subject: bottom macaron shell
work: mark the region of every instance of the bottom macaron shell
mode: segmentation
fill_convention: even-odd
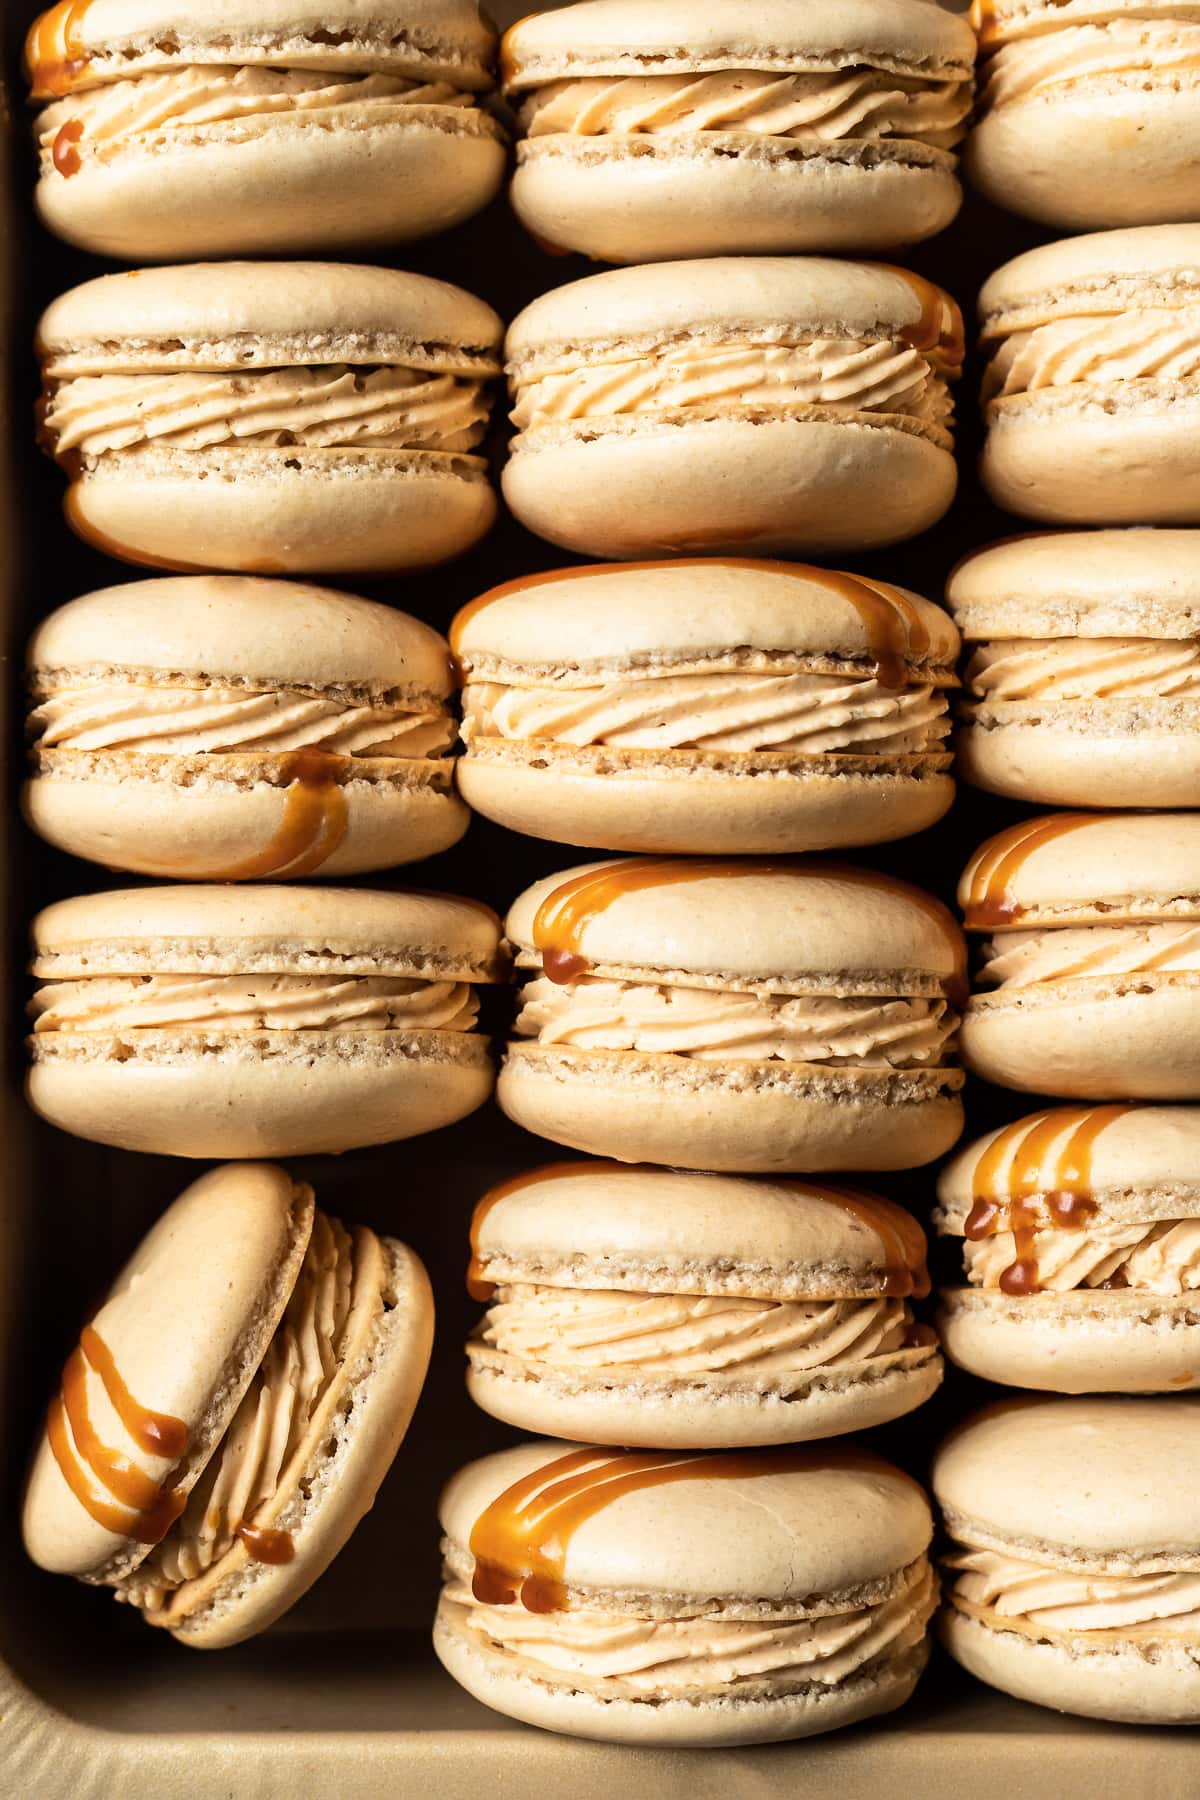
[[[1078,400],[1071,388],[1069,402],[1045,401],[1041,395],[1012,403],[988,429],[981,460],[981,479],[991,498],[1001,507],[1033,519],[1066,524],[1141,525],[1187,525],[1200,523],[1200,465],[1193,452],[1200,430],[1200,396],[1124,400],[1119,387],[1082,390],[1092,397]]]
[[[610,133],[590,139],[564,133],[523,143],[510,194],[516,214],[533,234],[557,249],[577,251],[614,264],[715,255],[887,249],[920,241],[946,228],[958,212],[962,196],[950,155],[914,143],[873,145],[865,157],[862,145],[810,144],[743,133],[704,131],[655,139],[652,135]]]
[[[32,828],[55,847],[114,869],[186,881],[286,877],[290,874],[333,876],[383,869],[432,856],[458,842],[469,824],[469,809],[452,789],[450,763],[341,760],[330,793],[341,801],[333,808],[319,791],[296,831],[290,807],[291,787],[264,779],[272,759],[219,756],[147,759],[73,753],[50,762],[23,790],[23,809]]]
[[[884,842],[925,829],[943,816],[955,796],[952,776],[938,771],[914,773],[896,759],[801,757],[768,753],[621,752],[617,750],[562,750],[546,744],[511,746],[486,739],[457,764],[458,788],[473,809],[514,831],[562,843],[630,852],[729,854],[789,853]]]
[[[760,1382],[715,1376],[653,1379],[632,1371],[594,1371],[591,1376],[541,1367],[532,1370],[484,1345],[469,1344],[468,1391],[477,1405],[493,1416],[531,1432],[583,1442],[660,1449],[732,1449],[810,1441],[868,1429],[916,1409],[936,1391],[944,1374],[940,1357],[923,1352],[901,1352],[896,1356],[812,1371],[786,1382],[766,1376]]]
[[[1069,1394],[1183,1392],[1200,1387],[1200,1295],[1162,1296],[1149,1293],[1095,1290],[1014,1297],[990,1291],[962,1288],[944,1291],[938,1327],[944,1350],[954,1363],[987,1380],[1018,1387]]]
[[[268,1031],[209,1035],[141,1030],[121,1036],[54,1033],[34,1045],[42,1059],[33,1063],[28,1080],[29,1102],[45,1120],[80,1137],[126,1149],[199,1158],[256,1158],[331,1152],[396,1140],[440,1128],[471,1113],[488,1098],[494,1077],[485,1038],[455,1033],[360,1033]],[[70,1036],[72,1044],[50,1044],[48,1038]]]
[[[262,574],[391,572],[434,565],[467,550],[489,530],[496,516],[496,501],[482,465],[474,457],[398,451],[209,449],[201,452],[163,450],[148,446],[104,456],[69,488],[64,506],[71,529],[102,550],[125,560],[184,571],[228,570]]]
[[[935,1160],[955,1143],[962,1128],[961,1071],[849,1071],[812,1065],[691,1058],[677,1055],[581,1050],[516,1042],[509,1045],[497,1086],[498,1102],[511,1119],[537,1135],[602,1157],[721,1172],[808,1173],[852,1169],[861,1171],[912,1168]]]
[[[883,424],[810,419],[785,420],[718,419],[674,424],[657,422],[516,451],[504,469],[503,488],[508,504],[521,523],[548,541],[599,559],[624,559],[684,553],[788,554],[881,546],[916,534],[935,523],[949,507],[957,485],[954,456],[921,436]]]
[[[939,1616],[939,1635],[951,1655],[977,1678],[1019,1699],[1064,1712],[1130,1724],[1163,1725],[1200,1723],[1200,1642],[1167,1647],[1160,1639],[1153,1647],[1133,1636],[1121,1644],[1115,1632],[1105,1633],[1106,1643],[1090,1647],[1083,1632],[1069,1642],[1041,1640],[1016,1631],[995,1629],[949,1605]]]
[[[1152,977],[1133,975],[1026,989],[972,998],[960,1029],[963,1060],[974,1073],[1005,1087],[1077,1100],[1197,1100],[1200,1096],[1200,979],[1184,975]]]
[[[515,1671],[511,1657],[477,1647],[447,1623],[440,1609],[434,1625],[434,1650],[450,1675],[483,1704],[526,1723],[598,1741],[668,1747],[732,1746],[783,1741],[813,1735],[896,1709],[911,1696],[928,1657],[927,1642],[830,1687],[815,1684],[773,1697],[740,1697],[734,1689],[697,1697],[694,1701],[607,1699],[571,1687],[567,1676],[555,1684]]]
[[[987,791],[1037,803],[1073,807],[1194,807],[1200,794],[1200,722],[1183,707],[1170,708],[1175,720],[1135,721],[1106,730],[1100,706],[1089,707],[1089,724],[1076,729],[1058,728],[1043,721],[964,729],[956,735],[957,769],[964,778]],[[1165,710],[1169,703],[1150,703],[1148,709]]]

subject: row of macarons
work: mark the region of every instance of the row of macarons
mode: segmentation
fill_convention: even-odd
[[[482,447],[491,410],[488,383],[501,372],[503,324],[484,302],[433,278],[360,265],[239,263],[189,265],[102,276],[57,298],[40,319],[41,438],[68,474],[67,519],[104,551],[141,564],[260,573],[397,572],[429,566],[468,549],[490,529],[498,509]],[[810,257],[748,257],[639,265],[577,280],[534,299],[508,328],[505,351],[516,428],[501,482],[510,511],[535,534],[574,552],[613,560],[719,551],[793,555],[882,546],[924,531],[944,515],[956,490],[951,391],[964,359],[963,321],[953,298],[921,277],[888,265]],[[1032,518],[1061,524],[1186,524],[1200,521],[1191,390],[1197,372],[1200,225],[1149,227],[1070,239],[1025,253],[990,276],[979,297],[986,346],[984,484],[999,505]]]
[[[1069,229],[1200,217],[1190,112],[1180,76],[1196,53],[1193,28],[1156,0],[1113,11],[1096,0],[1062,6],[981,0],[968,20],[916,0],[838,0],[800,8],[786,0],[594,0],[527,17],[506,33],[497,60],[504,112],[494,103],[497,39],[475,0],[392,0],[385,26],[349,1],[317,13],[293,0],[218,0],[184,22],[166,0],[135,6],[66,0],[34,22],[26,52],[40,156],[39,211],[49,227],[83,248],[130,260],[339,248],[406,241],[455,225],[491,200],[505,176],[509,132],[520,137],[510,196],[518,216],[544,245],[621,263],[659,256],[888,248],[926,238],[951,222],[961,202],[954,150],[968,132],[978,36],[986,61],[967,167],[981,191],[1011,209]]]
[[[529,1441],[460,1470],[442,1494],[444,1577],[434,1643],[449,1672],[487,1705],[534,1724],[600,1739],[661,1744],[734,1744],[803,1736],[893,1709],[909,1698],[925,1663],[938,1594],[930,1506],[918,1484],[853,1440],[828,1438],[899,1413],[931,1388],[929,1343],[888,1350],[872,1320],[925,1282],[921,1231],[897,1206],[854,1191],[578,1163],[532,1171],[486,1196],[475,1216],[472,1292],[493,1302],[469,1345],[472,1394],[490,1413],[559,1438]],[[433,1334],[433,1299],[421,1262],[404,1244],[324,1215],[309,1187],[272,1164],[224,1164],[186,1189],[151,1230],[79,1334],[35,1452],[22,1510],[26,1549],[43,1568],[103,1586],[185,1644],[212,1649],[244,1641],[277,1620],[332,1561],[368,1508],[400,1447],[423,1385]],[[933,1457],[932,1481],[944,1522],[942,1634],[950,1652],[984,1680],[1041,1705],[1140,1723],[1193,1723],[1200,1712],[1194,1641],[1200,1582],[1191,1499],[1200,1470],[1200,1411],[1185,1399],[1023,1397],[961,1422]],[[1092,1131],[1096,1178],[1124,1202],[1165,1175],[1158,1121],[1125,1117]],[[992,1160],[1014,1208],[1024,1190],[1028,1138]],[[1195,1204],[1195,1118],[1175,1146]],[[973,1177],[962,1158],[948,1173],[950,1206]],[[1088,1335],[1057,1300],[1067,1342]],[[1099,1296],[1134,1319],[1133,1294]]]

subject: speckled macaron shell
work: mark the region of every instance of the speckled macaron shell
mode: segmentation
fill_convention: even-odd
[[[130,261],[321,250],[399,242],[444,229],[477,211],[497,191],[506,163],[503,133],[478,105],[355,101],[353,87],[339,93],[337,108],[234,109],[229,116],[182,122],[151,112],[142,129],[116,130],[93,151],[84,130],[68,167],[44,165],[37,192],[38,211],[49,228],[84,249]],[[328,73],[334,81],[378,74],[419,82],[443,82],[471,95],[489,86],[494,34],[473,0],[437,0],[434,6],[399,0],[384,18],[368,0],[344,0],[324,10],[286,0],[251,7],[245,0],[211,0],[184,19],[164,0],[93,0],[87,7],[55,8],[31,28],[27,48],[36,99],[52,100],[146,77],[182,78],[190,68],[275,68]]]
[[[263,1164],[233,1164],[213,1170],[188,1187],[153,1226],[114,1283],[90,1322],[111,1354],[120,1375],[141,1406],[183,1421],[189,1433],[183,1468],[171,1484],[191,1490],[227,1428],[265,1353],[297,1279],[313,1224],[313,1195],[281,1169]],[[114,1584],[137,1567],[152,1547],[96,1522],[69,1487],[46,1435],[35,1452],[24,1500],[22,1528],[27,1552],[42,1568],[95,1582]],[[88,1410],[99,1436],[159,1484],[172,1472],[172,1460],[140,1450],[115,1411],[97,1374],[90,1372],[86,1388]]]
[[[961,200],[953,153],[904,136],[792,139],[731,128],[534,136],[521,143],[511,193],[517,216],[542,240],[615,263],[718,254],[890,248],[930,236],[952,221]],[[906,0],[888,6],[871,0],[797,9],[785,0],[719,0],[705,7],[682,0],[594,0],[525,18],[506,34],[501,52],[505,93],[516,103],[531,89],[561,81],[597,77],[632,78],[739,70],[802,73],[870,66],[931,81],[969,81],[976,47],[965,19]]]
[[[27,667],[35,698],[46,689],[108,681],[144,685],[148,704],[168,707],[172,688],[293,689],[351,707],[373,700],[449,713],[453,685],[447,644],[434,630],[399,610],[312,586],[242,577],[201,576],[149,580],[88,594],[58,609],[39,625],[28,647]],[[286,827],[289,791],[298,773],[293,755],[267,748],[214,751],[158,750],[153,732],[140,744],[131,725],[132,741],[101,749],[37,748],[22,804],[32,827],[57,847],[116,869],[175,879],[224,879],[253,867],[279,879],[297,853]],[[325,805],[313,807],[317,842],[299,847],[306,874],[345,875],[421,860],[459,841],[470,816],[454,787],[450,758],[321,756],[320,742],[314,748],[325,779],[345,809],[334,848],[320,858]]]
[[[584,555],[615,560],[714,553],[794,556],[884,545],[914,535],[937,521],[953,499],[957,478],[953,454],[922,428],[902,428],[884,413],[840,416],[828,407],[801,407],[783,416],[753,407],[691,420],[678,412],[621,415],[611,428],[594,418],[523,434],[515,442],[502,478],[505,498],[520,522],[547,540]],[[702,346],[794,342],[822,336],[893,339],[905,333],[933,334],[952,374],[961,358],[956,307],[949,297],[895,268],[812,257],[729,257],[642,265],[590,277],[542,295],[513,320],[505,345],[510,384],[541,368],[582,367],[617,356],[634,357],[692,340]]]
[[[264,575],[296,573],[389,573],[430,566],[463,552],[485,534],[496,516],[496,501],[482,456],[389,448],[217,445],[199,451],[159,446],[151,441],[102,455],[73,475],[63,504],[71,527],[98,548],[125,560],[185,572],[225,570]],[[394,270],[340,263],[197,263],[104,276],[67,292],[49,306],[38,324],[37,346],[47,387],[73,376],[255,370],[326,365],[401,366],[484,381],[497,372],[502,325],[490,306],[450,284]]]
[[[1010,639],[1081,640],[1124,638],[1173,642],[1194,640],[1200,628],[1200,534],[1186,529],[1128,529],[1047,533],[1001,541],[969,555],[950,573],[945,602],[968,642],[1002,643]],[[1000,794],[1041,804],[1092,807],[1191,807],[1200,802],[1200,714],[1192,697],[1156,696],[1146,689],[1133,695],[1071,700],[1030,696],[1015,701],[965,700],[965,720],[955,739],[958,770],[974,784]]]
[[[1193,450],[1200,417],[1200,386],[1190,377],[1164,375],[1142,380],[1076,381],[1007,397],[991,404],[980,477],[993,500],[1007,510],[1048,523],[1180,525],[1200,524],[1200,479]],[[1176,224],[1095,233],[1040,246],[1003,265],[983,284],[978,301],[985,351],[1013,332],[1057,320],[1101,321],[1147,309],[1174,309],[1200,302],[1200,224]]]
[[[759,854],[833,848],[906,836],[937,821],[953,801],[953,781],[945,755],[861,755],[852,752],[653,750],[475,736],[456,771],[460,790],[474,808],[510,829],[564,843],[622,851]],[[740,560],[701,559],[643,565],[598,565],[519,580],[468,605],[450,629],[464,680],[573,688],[642,676],[757,670],[776,675],[808,670],[869,677],[880,650],[862,610],[846,594],[847,579],[797,565]],[[941,608],[899,589],[895,636],[909,647],[903,663],[905,685],[954,686],[959,635]]]
[[[987,1409],[953,1431],[934,1458],[930,1481],[953,1539],[1083,1574],[1124,1576],[1200,1568],[1200,1539],[1195,1516],[1195,1494],[1200,1475],[1200,1401],[1159,1397],[1014,1401]],[[1081,1631],[1039,1637],[985,1623],[948,1604],[941,1617],[942,1636],[951,1654],[979,1678],[1021,1699],[1073,1713],[1137,1724],[1194,1724],[1200,1721],[1200,1675],[1194,1642],[1166,1644],[1133,1630],[1125,1637],[1117,1627],[1094,1635]]]
[[[46,1120],[80,1136],[130,1149],[193,1157],[288,1155],[338,1151],[436,1129],[471,1112],[487,1098],[494,1080],[486,1039],[475,1031],[310,1029],[219,1032],[198,1025],[192,1029],[37,1033],[27,1090],[31,1105]],[[480,904],[444,895],[262,884],[148,887],[78,897],[49,906],[34,920],[34,975],[44,981],[120,975],[261,973],[406,976],[428,981],[488,982],[502,978],[496,917]]]

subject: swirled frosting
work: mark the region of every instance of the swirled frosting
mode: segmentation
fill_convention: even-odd
[[[988,1548],[958,1549],[945,1559],[948,1568],[957,1572],[950,1597],[994,1613],[996,1623],[1012,1622],[1035,1630],[1074,1632],[1143,1627],[1145,1636],[1195,1636],[1200,1633],[1200,1570],[1117,1576],[1080,1573],[1038,1565]]]
[[[1170,1220],[1121,1224],[1092,1220],[1082,1229],[1037,1229],[1019,1251],[1012,1231],[1002,1231],[980,1240],[964,1242],[964,1262],[968,1281],[975,1286],[997,1290],[1001,1275],[1022,1256],[1036,1265],[1039,1288],[1057,1293],[1082,1288],[1120,1287],[1170,1296],[1200,1290],[1200,1219]]]
[[[1200,373],[1200,305],[1184,305],[1177,308],[1133,307],[1122,313],[1059,319],[1008,334],[995,353],[984,376],[984,401],[1000,400],[1039,390],[1077,384],[1101,386],[1136,380],[1168,382],[1192,380]]]
[[[983,643],[974,648],[966,669],[965,684],[970,695],[984,701],[1003,702],[1192,697],[1200,695],[1200,646],[1192,639],[1167,640],[1069,637],[1058,639],[1012,639]]]
[[[1200,25],[1191,22],[1129,18],[1069,26],[1001,46],[987,64],[980,95],[980,113],[1021,101],[1044,98],[1062,88],[1106,78],[1144,88],[1161,82],[1167,86],[1195,83],[1200,74]]]
[[[97,977],[44,984],[29,1002],[35,1033],[62,1031],[112,1033],[138,1029],[216,1029],[229,1032],[275,1030],[383,1031],[395,1029],[469,1031],[476,1021],[478,1002],[471,986],[457,981],[430,982],[406,977],[266,974],[212,976],[166,974],[140,977]]]
[[[1101,925],[1012,931],[997,936],[986,944],[978,978],[980,986],[1025,986],[1035,983],[1084,978],[1104,978],[1132,974],[1159,974],[1200,970],[1200,925],[1187,921],[1150,924]]]

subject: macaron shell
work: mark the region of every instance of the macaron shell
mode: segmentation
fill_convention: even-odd
[[[1149,1292],[1082,1290],[1012,1298],[1000,1292],[963,1287],[944,1290],[937,1328],[949,1360],[986,1380],[1029,1389],[1059,1393],[1177,1394],[1200,1387],[1200,1300],[1194,1295],[1159,1295]]]
[[[1105,310],[1121,311],[1120,297],[1140,305],[1179,304],[1180,293],[1196,286],[1196,272],[1200,262],[1200,222],[1141,227],[1069,237],[1026,251],[995,270],[984,283],[978,299],[979,316],[989,336],[1054,316],[1094,316],[1100,303]]]
[[[960,1037],[962,1060],[970,1071],[1003,1087],[1079,1100],[1200,1100],[1200,1016],[1197,1009],[1198,978],[1185,975],[1147,976],[1134,973],[1126,977],[1046,983],[971,998],[963,1019]]]
[[[1200,524],[1200,475],[1192,450],[1200,427],[1200,391],[1143,397],[1135,382],[1062,389],[1050,399],[1038,393],[999,403],[989,425],[979,465],[983,485],[997,506],[1035,520],[1068,525],[1141,524],[1179,526]]]
[[[1200,536],[1190,530],[1132,528],[1029,533],[998,541],[966,556],[952,570],[946,585],[946,606],[968,641],[1028,637],[1111,637],[1192,638],[1200,632]]]
[[[1023,836],[1014,836],[999,868],[1007,901],[1016,908],[1009,929],[1046,925],[1117,924],[1125,920],[1181,919],[1200,914],[1200,817],[1194,813],[1097,813],[1094,818],[1061,815],[1026,821]],[[958,887],[958,904],[970,915],[973,890],[983,862],[999,855],[1000,836],[986,841],[967,865]]]
[[[1133,719],[1128,707],[1097,702],[1058,707],[1026,703],[987,707],[988,723],[968,722],[955,734],[956,769],[966,780],[986,791],[1043,805],[1098,808],[1123,807],[1188,808],[1200,805],[1200,723],[1190,701],[1142,701]]]

